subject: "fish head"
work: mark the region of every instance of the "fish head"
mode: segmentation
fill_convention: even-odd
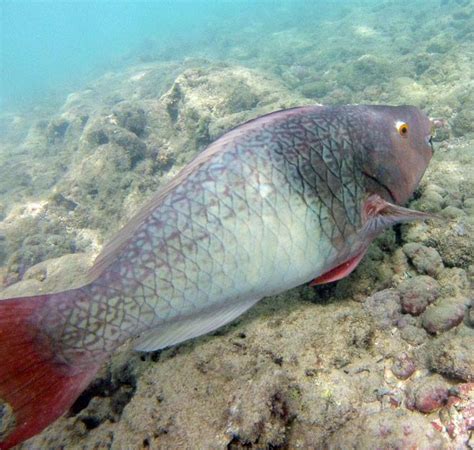
[[[366,181],[366,188],[369,195],[376,194],[387,201],[398,204],[406,203],[418,185],[433,155],[432,138],[433,123],[422,111],[413,106],[367,106],[367,132],[368,138],[364,140],[364,151],[362,157],[362,171]]]

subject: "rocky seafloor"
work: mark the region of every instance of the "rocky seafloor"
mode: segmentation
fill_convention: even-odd
[[[443,117],[448,125],[438,133],[434,158],[410,206],[435,213],[443,219],[400,226],[378,238],[356,271],[341,282],[317,288],[302,287],[263,301],[235,322],[212,334],[160,352],[140,354],[125,348],[118,352],[67,414],[22,448],[112,449],[372,448],[462,449],[474,447],[474,314],[472,285],[474,277],[474,88],[472,78],[474,10],[471,2],[447,2],[420,9],[406,16],[397,10],[397,2],[355,9],[321,25],[310,33],[291,28],[262,38],[249,47],[233,45],[231,35],[223,45],[227,59],[210,59],[198,54],[181,61],[161,59],[151,52],[69,94],[59,111],[1,115],[0,194],[0,295],[10,297],[76,286],[104,242],[122,226],[151,193],[172,178],[187,161],[225,131],[246,120],[277,109],[306,104],[380,103],[417,105],[433,117]]]

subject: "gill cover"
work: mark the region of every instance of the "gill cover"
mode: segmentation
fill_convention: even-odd
[[[432,123],[428,117],[416,107],[410,106],[369,106],[365,117],[367,121],[366,125],[370,131],[370,139],[365,146],[365,151],[362,157],[362,170],[368,181],[368,194],[378,194],[387,201],[399,204],[405,204],[418,185],[428,165],[433,153],[430,140],[432,133]]]

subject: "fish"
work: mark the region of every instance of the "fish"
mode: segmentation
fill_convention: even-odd
[[[7,449],[40,432],[68,410],[116,348],[132,339],[137,351],[155,351],[210,332],[232,321],[262,299],[312,281],[312,285],[336,281],[350,274],[360,262],[374,238],[393,224],[430,218],[429,214],[403,207],[419,184],[433,154],[432,121],[415,106],[358,105],[336,106],[313,105],[281,110],[251,120],[229,131],[207,147],[162,189],[158,191],[104,248],[88,272],[84,285],[66,291],[0,300],[0,426],[2,415],[11,417],[8,424],[0,427],[0,449]]]

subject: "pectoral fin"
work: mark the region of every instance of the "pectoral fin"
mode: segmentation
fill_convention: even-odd
[[[366,247],[355,255],[312,281],[310,286],[323,284],[339,280],[349,275],[357,266],[365,254],[370,243],[380,232],[394,224],[418,220],[435,219],[439,219],[439,217],[432,214],[418,211],[406,208],[387,202],[378,195],[371,195],[365,202],[363,210],[363,216],[364,224],[359,234],[361,243]]]
[[[414,210],[393,204],[386,201],[377,195],[371,195],[365,202],[363,211],[364,219],[364,224],[361,233],[361,237],[371,239],[385,229],[393,225],[400,223],[409,222],[417,220],[436,219],[441,219],[437,216],[429,213]]]

